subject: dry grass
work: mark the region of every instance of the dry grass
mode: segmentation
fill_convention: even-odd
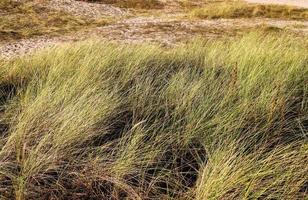
[[[257,5],[238,2],[223,2],[221,3],[212,3],[202,8],[195,9],[191,11],[191,15],[195,17],[212,19],[219,18],[250,18],[257,17],[276,18],[287,19],[308,20],[308,9],[292,7],[291,6],[275,5]]]
[[[193,41],[189,44],[166,50],[152,45],[124,46],[101,42],[90,42],[61,46],[32,56],[1,62],[0,79],[1,92],[0,189],[0,198],[5,199],[144,199],[285,199],[303,199],[307,194],[307,151],[308,89],[307,44],[283,34],[263,35],[252,33],[241,38],[234,38],[229,41]]]
[[[106,20],[92,20],[80,18],[71,15],[66,13],[52,10],[45,8],[40,7],[39,4],[33,4],[31,1],[17,2],[9,0],[2,0],[0,3],[0,41],[7,41],[19,39],[28,38],[40,35],[57,35],[66,33],[86,28],[107,24],[109,22]]]
[[[146,9],[156,9],[161,8],[164,6],[163,3],[158,0],[84,0],[82,1],[94,2],[98,2],[108,4],[112,4],[122,8],[129,8]]]

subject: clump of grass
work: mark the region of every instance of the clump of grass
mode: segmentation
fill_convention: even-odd
[[[307,132],[308,90],[307,44],[286,35],[262,35],[258,33],[252,33],[237,39],[213,41],[196,40],[189,44],[166,50],[152,45],[124,46],[102,42],[88,42],[62,46],[31,56],[1,62],[0,83],[3,93],[0,120],[7,128],[1,132],[0,149],[0,197],[11,199],[125,199],[255,199],[259,198],[278,199],[301,199],[307,195]]]
[[[224,2],[220,3],[215,3],[209,4],[203,8],[198,8],[191,11],[191,15],[195,17],[202,18],[214,19],[219,18],[246,18],[261,17],[272,18],[293,19],[304,20],[308,19],[308,9],[281,5],[260,5],[250,4],[238,2],[233,3],[231,2]]]
[[[119,7],[124,8],[128,8],[145,9],[156,9],[161,8],[164,6],[163,3],[158,0],[84,0],[82,1],[94,2],[98,2],[108,4],[113,4]]]
[[[0,4],[0,41],[7,41],[19,39],[28,38],[41,35],[57,35],[66,33],[86,28],[107,24],[109,20],[93,20],[81,18],[63,12],[51,10],[47,8],[41,7],[36,3],[31,2],[33,1],[19,1],[3,0]]]

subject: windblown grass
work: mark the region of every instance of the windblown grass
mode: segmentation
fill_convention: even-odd
[[[51,10],[47,8],[42,7],[37,3],[33,3],[33,1],[21,1],[5,0],[1,0],[0,5],[0,41],[7,41],[28,38],[41,35],[57,35],[86,28],[107,24],[109,20],[93,20],[80,18],[63,12]]]
[[[307,165],[308,75],[308,60],[306,44],[284,35],[278,36],[253,33],[231,41],[208,42],[199,40],[187,45],[167,50],[155,46],[121,46],[107,43],[93,42],[62,46],[33,56],[2,62],[1,71],[1,94],[0,187],[1,198],[32,199],[125,199],[224,199],[303,199],[307,194]]]
[[[308,20],[308,9],[289,6],[279,5],[262,5],[250,4],[239,2],[222,2],[220,3],[212,3],[207,5],[202,8],[198,8],[191,11],[191,15],[195,17],[212,19],[219,18],[250,18],[257,17],[276,18],[287,19]]]

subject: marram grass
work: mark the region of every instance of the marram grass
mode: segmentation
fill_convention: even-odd
[[[303,199],[307,197],[308,151],[307,137],[308,103],[308,64],[307,44],[287,36],[263,35],[256,32],[231,41],[214,41],[210,42],[199,40],[168,50],[153,45],[119,45],[102,42],[87,42],[61,46],[33,55],[2,62],[1,66],[0,161],[0,194],[2,199],[189,199]]]

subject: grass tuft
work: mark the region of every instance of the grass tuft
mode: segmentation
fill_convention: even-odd
[[[1,0],[0,5],[0,39],[2,42],[33,37],[43,35],[59,35],[70,32],[92,27],[105,25],[108,24],[108,20],[95,20],[80,18],[63,12],[47,9],[49,8],[40,7],[38,3],[34,3],[31,1],[23,1]]]
[[[198,8],[191,11],[191,15],[195,17],[202,18],[210,19],[223,18],[251,18],[255,17],[278,18],[285,19],[308,20],[308,9],[294,7],[281,5],[257,5],[238,2],[222,2],[220,3],[212,3],[202,8]]]
[[[251,33],[240,38],[214,41],[195,40],[188,44],[169,49],[151,45],[120,45],[103,42],[87,42],[60,46],[34,55],[1,62],[0,74],[1,96],[1,127],[0,154],[0,196],[5,199],[185,199],[294,199],[303,199],[307,194],[307,147],[308,93],[307,80],[308,70],[307,43],[285,35]]]

